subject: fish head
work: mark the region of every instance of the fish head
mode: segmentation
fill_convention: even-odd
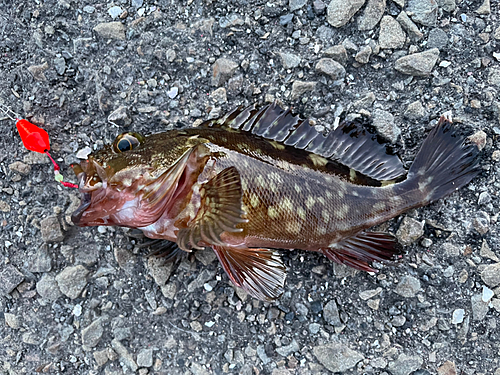
[[[196,137],[190,137],[182,131],[173,130],[168,132],[150,135],[145,137],[135,132],[122,133],[109,145],[96,152],[89,155],[87,160],[72,166],[77,178],[82,203],[72,215],[72,222],[79,226],[117,225],[133,228],[137,228],[153,224],[165,212],[178,186],[192,150],[197,146]]]

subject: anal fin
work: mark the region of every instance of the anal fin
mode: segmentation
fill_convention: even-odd
[[[353,236],[345,239],[328,248],[320,249],[329,259],[338,263],[347,265],[356,269],[369,272],[377,271],[369,265],[373,261],[378,261],[380,262],[392,260],[402,252],[395,237],[387,233],[379,232],[369,232],[361,231]]]
[[[284,283],[286,275],[286,269],[278,252],[274,250],[257,248],[253,249],[245,248],[244,249],[215,246],[212,246],[222,266],[229,277],[235,285],[243,289],[255,298],[265,301],[271,301],[276,299],[281,296],[284,290]]]
[[[157,240],[152,240],[140,245],[140,247],[148,247],[152,250],[148,254],[148,256],[154,256],[162,259],[166,262],[176,262],[182,260],[188,253],[179,248],[176,243],[168,240],[159,239]]]

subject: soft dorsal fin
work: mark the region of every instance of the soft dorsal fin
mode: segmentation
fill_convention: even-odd
[[[405,175],[406,171],[397,155],[388,154],[385,145],[379,143],[376,135],[369,133],[360,119],[353,122],[343,122],[333,131],[326,135],[318,132],[307,121],[292,113],[290,109],[285,110],[273,103],[258,109],[253,105],[246,107],[238,107],[221,118],[205,122],[202,126],[211,127],[227,127],[249,132],[263,138],[280,142],[286,145],[311,152],[341,163],[354,170],[373,179],[384,181],[394,180]]]

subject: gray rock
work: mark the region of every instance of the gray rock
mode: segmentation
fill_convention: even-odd
[[[62,295],[57,282],[53,276],[47,274],[42,276],[42,278],[37,282],[36,287],[37,292],[41,297],[51,301],[54,301]]]
[[[358,30],[362,31],[367,30],[372,30],[378,23],[381,19],[384,13],[386,5],[386,0],[368,0],[367,4],[362,15],[357,19]]]
[[[495,86],[500,87],[500,69],[498,68],[490,68],[488,71],[488,83]]]
[[[194,291],[199,288],[203,287],[203,286],[207,281],[212,279],[215,273],[214,272],[207,269],[203,269],[200,273],[195,280],[194,280],[188,284],[187,289],[190,293]]]
[[[314,10],[316,13],[317,14],[323,14],[326,8],[326,4],[323,1],[319,0],[313,0],[313,4]]]
[[[350,369],[356,366],[356,364],[364,359],[363,355],[349,348],[343,343],[335,342],[337,343],[331,343],[314,347],[313,352],[320,363],[325,367],[332,372],[342,372]]]
[[[11,211],[11,207],[10,206],[7,202],[3,201],[0,200],[0,212],[9,212]]]
[[[483,0],[483,2],[481,6],[476,10],[476,13],[482,15],[487,15],[491,13],[491,9],[490,0]]]
[[[139,8],[143,6],[143,0],[132,0],[131,3],[132,7]]]
[[[346,73],[345,68],[341,64],[334,60],[330,58],[323,58],[318,61],[315,67],[316,71],[322,74],[329,76],[333,81],[339,80],[344,78]]]
[[[402,352],[399,356],[396,361],[390,363],[388,368],[393,375],[408,375],[415,371],[419,369],[423,363],[422,357],[418,356],[408,356]]]
[[[373,113],[373,125],[377,130],[379,134],[389,140],[390,142],[395,143],[401,133],[401,131],[398,126],[394,122],[394,118],[392,114],[386,111],[379,109],[375,109]]]
[[[64,58],[62,57],[58,57],[53,60],[55,70],[59,75],[63,75],[65,73],[66,67],[66,63]]]
[[[342,322],[341,322],[339,313],[337,305],[335,301],[331,300],[324,306],[323,313],[323,317],[327,323],[336,327],[342,326]]]
[[[283,67],[286,69],[291,69],[295,68],[300,65],[301,60],[300,56],[290,53],[279,53],[279,54],[281,58]]]
[[[297,81],[297,80],[293,82],[292,86],[291,99],[294,100],[298,99],[303,96],[306,92],[312,91],[315,89],[317,82],[313,81],[307,82],[301,81]]]
[[[207,266],[212,263],[217,259],[217,257],[214,251],[210,250],[207,250],[203,251],[196,251],[195,254],[195,258],[199,261],[205,266]]]
[[[46,245],[41,245],[38,249],[35,254],[30,260],[29,271],[37,273],[48,272],[51,270],[52,263],[52,259],[49,253]]]
[[[474,228],[478,233],[482,235],[486,234],[489,230],[490,222],[490,218],[489,214],[483,211],[478,211],[475,218],[473,219],[472,223]]]
[[[382,18],[380,25],[379,44],[382,49],[397,49],[403,47],[406,39],[406,35],[403,30],[399,22],[392,17],[387,15]]]
[[[213,86],[221,86],[233,76],[238,67],[237,63],[229,59],[219,58],[214,62],[213,69],[212,80],[211,82]]]
[[[147,261],[146,267],[158,286],[162,287],[165,286],[170,277],[173,267],[173,262],[165,263],[161,258],[149,257]]]
[[[64,234],[58,219],[57,216],[53,215],[46,218],[40,221],[41,232],[42,238],[46,243],[60,242],[64,240]]]
[[[450,12],[449,13],[453,12],[456,8],[456,1],[454,0],[438,0],[438,4],[440,8],[446,12]]]
[[[83,11],[89,14],[91,14],[95,12],[95,7],[93,6],[87,5],[83,7]]]
[[[483,240],[480,251],[480,255],[481,257],[490,259],[494,261],[495,262],[500,262],[500,258],[491,250],[486,240]]]
[[[463,309],[456,309],[453,311],[452,318],[452,324],[460,324],[463,322],[465,315],[465,310]]]
[[[406,317],[403,315],[395,315],[391,320],[391,324],[395,327],[401,327],[405,324],[406,320]]]
[[[138,367],[132,356],[121,342],[116,339],[111,340],[111,345],[115,352],[117,353],[124,365],[134,372],[138,370]]]
[[[152,358],[153,350],[151,349],[141,349],[137,355],[137,365],[140,367],[151,367],[153,364],[153,356]]]
[[[481,294],[479,294],[471,297],[472,312],[473,320],[479,321],[483,320],[488,312],[489,308],[488,306],[489,302],[484,302]]]
[[[286,357],[295,352],[297,352],[301,349],[295,339],[289,344],[290,345],[280,347],[276,349],[276,352],[281,355],[281,356]]]
[[[396,19],[406,31],[411,39],[414,41],[418,41],[423,38],[423,33],[419,30],[417,25],[412,21],[404,11],[401,11],[399,15],[398,15]]]
[[[363,46],[356,55],[355,58],[356,61],[361,64],[365,64],[368,63],[372,52],[372,48],[368,45]]]
[[[110,39],[125,40],[125,27],[122,23],[118,22],[110,22],[108,23],[101,23],[95,26],[93,30],[100,36],[104,38]]]
[[[258,345],[256,351],[257,351],[257,355],[264,365],[266,365],[272,360],[267,356],[264,345]]]
[[[396,287],[395,292],[403,297],[407,298],[411,298],[416,296],[421,289],[420,281],[412,276],[404,276],[400,281]]]
[[[219,26],[222,28],[234,27],[243,25],[244,24],[244,20],[237,14],[231,14],[225,17],[221,17],[219,21]]]
[[[47,81],[46,77],[44,73],[49,67],[48,63],[44,62],[43,64],[37,65],[32,65],[28,67],[28,71],[32,74],[34,79],[38,81]]]
[[[0,296],[4,296],[12,292],[24,279],[24,275],[20,272],[15,267],[10,264],[4,265],[0,269]]]
[[[412,18],[414,22],[420,23],[425,26],[434,26],[437,21],[438,9],[438,5],[436,0],[408,0],[408,4],[406,8],[406,12],[412,12],[413,14]]]
[[[119,17],[123,12],[122,8],[118,6],[112,6],[108,11],[108,13],[112,19],[115,19]]]
[[[489,266],[485,267],[481,273],[481,278],[485,284],[492,288],[496,287],[496,286],[500,285],[500,263],[494,263],[496,264],[487,265]]]
[[[96,346],[99,342],[102,336],[104,331],[101,323],[101,319],[97,319],[88,326],[81,331],[82,339],[82,345],[88,348],[92,348]]]
[[[361,98],[353,103],[353,108],[358,110],[361,109],[367,109],[371,107],[375,101],[375,96],[373,92],[369,92],[365,94]]]
[[[345,65],[347,61],[348,57],[347,52],[344,46],[342,45],[336,45],[332,47],[331,47],[324,51],[325,56],[330,57],[334,60],[343,65]]]
[[[434,48],[429,50],[419,53],[412,54],[407,56],[404,56],[398,59],[395,64],[395,69],[404,74],[415,76],[425,76],[430,75],[434,66],[436,63],[439,56],[439,50],[436,48]]]
[[[291,12],[292,12],[301,8],[307,3],[307,0],[289,0],[289,7]]]
[[[31,170],[31,166],[20,161],[16,161],[8,165],[9,170],[20,174],[25,176],[29,174]]]
[[[430,31],[428,36],[427,47],[430,48],[436,48],[442,51],[446,49],[448,42],[448,37],[445,31],[439,28],[435,28]]]
[[[331,25],[335,27],[340,27],[346,24],[354,15],[364,4],[366,0],[331,0],[327,8],[327,22]]]
[[[210,98],[214,100],[214,102],[218,104],[222,104],[227,103],[227,96],[226,89],[223,87],[219,87],[210,94]]]
[[[310,333],[313,334],[317,334],[319,331],[321,327],[321,325],[317,323],[311,323],[308,328]]]
[[[422,119],[425,115],[426,117],[426,113],[425,109],[422,104],[418,99],[417,101],[410,103],[404,113],[404,117],[407,119],[412,120],[417,120]]]
[[[108,116],[108,121],[117,124],[118,126],[127,127],[132,123],[132,119],[129,114],[128,111],[127,107],[123,106],[120,106]]]
[[[74,299],[78,297],[86,285],[87,283],[87,276],[89,272],[86,268],[80,265],[67,267],[56,276],[56,280],[60,290],[63,294],[72,299]]]
[[[18,329],[20,326],[19,319],[16,315],[9,313],[4,313],[4,316],[5,322],[10,328],[14,329]]]

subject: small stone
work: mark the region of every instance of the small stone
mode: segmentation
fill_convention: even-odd
[[[358,53],[356,54],[355,59],[358,63],[363,64],[364,64],[368,63],[372,52],[372,48],[368,45],[362,47]]]
[[[64,58],[62,57],[58,57],[53,60],[54,67],[58,75],[62,75],[65,73],[66,69],[66,62]]]
[[[425,76],[430,75],[436,63],[439,56],[439,51],[436,47],[432,49],[419,53],[416,53],[399,58],[395,63],[395,69],[404,74],[415,76]]]
[[[399,22],[392,17],[387,15],[382,18],[380,25],[379,44],[382,49],[397,49],[403,47],[406,39],[406,36]]]
[[[492,154],[492,160],[496,162],[500,161],[500,150],[495,150]]]
[[[210,96],[217,104],[222,104],[227,103],[227,98],[226,89],[222,87],[220,87],[211,93]]]
[[[372,92],[367,92],[358,100],[353,103],[353,108],[357,110],[362,109],[367,109],[371,107],[375,101],[376,98],[374,93]]]
[[[495,86],[500,87],[500,69],[496,68],[492,68],[488,69],[488,83],[491,85]]]
[[[488,192],[481,192],[478,199],[478,204],[480,205],[484,205],[489,203],[493,200]]]
[[[132,124],[132,119],[129,114],[127,107],[123,106],[120,106],[120,107],[113,111],[108,117],[108,121],[122,127],[127,127]]]
[[[37,273],[48,272],[51,270],[52,263],[52,259],[49,253],[46,245],[44,245],[39,247],[35,254],[30,260],[29,271]]]
[[[326,4],[322,1],[320,0],[313,0],[313,4],[314,10],[318,15],[323,14],[326,8]]]
[[[64,240],[64,234],[63,232],[57,216],[48,216],[48,217],[40,221],[41,232],[42,238],[46,243],[60,242]]]
[[[348,57],[346,49],[343,45],[336,45],[332,47],[331,47],[324,51],[325,56],[329,57],[336,61],[342,65],[345,65],[347,61]]]
[[[382,369],[386,367],[388,363],[387,359],[386,359],[382,357],[378,357],[371,360],[370,361],[370,366],[374,367],[375,368],[380,368]]]
[[[24,275],[20,272],[12,265],[9,264],[4,266],[0,267],[0,296],[5,296],[13,291],[24,279]]]
[[[494,295],[494,293],[492,290],[485,286],[483,286],[482,299],[483,302],[487,303],[491,300]]]
[[[475,144],[476,144],[479,150],[479,151],[483,150],[486,144],[487,138],[487,136],[485,132],[481,130],[473,134],[474,135],[469,136],[469,140]]]
[[[200,322],[196,321],[192,321],[190,324],[191,329],[195,331],[196,332],[200,332],[204,329],[203,328]]]
[[[5,322],[9,327],[13,329],[17,329],[20,327],[19,322],[19,320],[17,316],[13,314],[9,313],[4,313]]]
[[[482,245],[480,251],[480,256],[484,257],[482,258],[487,258],[492,260],[496,262],[500,262],[500,260],[498,256],[491,250],[486,240],[483,240]]]
[[[118,22],[110,22],[108,23],[101,23],[94,27],[94,31],[100,36],[104,38],[111,39],[124,40],[126,39],[125,34],[125,27],[122,23]]]
[[[93,6],[87,5],[83,7],[83,11],[89,14],[91,14],[95,12],[95,7]]]
[[[308,328],[310,333],[313,334],[317,334],[319,331],[321,327],[321,325],[317,323],[311,323]]]
[[[404,113],[404,117],[410,120],[417,120],[422,119],[425,115],[426,117],[426,112],[422,104],[418,99],[417,101],[410,103]]]
[[[397,238],[403,245],[407,246],[415,242],[424,235],[424,221],[420,222],[410,217],[406,216],[403,220],[396,234]]]
[[[500,285],[500,263],[494,263],[496,264],[487,265],[489,266],[485,267],[481,273],[481,278],[485,284],[491,288],[495,288],[496,286]]]
[[[295,68],[299,65],[301,61],[301,57],[291,53],[279,53],[279,54],[281,58],[283,67],[286,69],[291,69]]]
[[[38,81],[47,81],[46,77],[44,73],[49,67],[48,63],[44,62],[43,64],[39,65],[33,65],[28,67],[28,71],[32,74],[34,79]]]
[[[276,352],[281,355],[281,356],[286,357],[293,353],[297,352],[301,349],[300,348],[298,344],[294,338],[291,343],[289,345],[280,347],[276,349]]]
[[[212,86],[222,86],[225,82],[231,78],[238,67],[237,63],[229,59],[220,58],[215,61],[213,66],[212,81]]]
[[[330,58],[323,58],[318,61],[315,67],[317,72],[328,76],[334,81],[339,80],[344,78],[346,74],[345,68],[341,64],[334,60]]]
[[[308,82],[300,81],[297,80],[293,82],[292,86],[291,99],[294,100],[298,99],[303,96],[306,92],[313,91],[315,89],[317,82],[313,81]]]
[[[16,162],[9,164],[8,167],[11,171],[16,172],[22,175],[27,175],[29,174],[31,170],[31,166],[19,161],[16,161]]]
[[[396,361],[390,363],[388,368],[391,372],[391,374],[396,375],[409,375],[413,372],[419,369],[423,363],[422,357],[416,355],[414,356],[408,356],[403,353],[399,355]]]
[[[67,267],[56,276],[56,280],[58,284],[59,288],[63,294],[72,299],[74,299],[78,297],[86,285],[87,283],[87,276],[89,272],[86,268],[80,265]]]
[[[463,309],[456,309],[453,311],[452,318],[452,324],[460,324],[463,322],[465,315],[465,310]]]
[[[117,353],[124,365],[134,372],[138,370],[138,367],[132,356],[121,342],[116,339],[111,340],[111,345],[115,352]]]
[[[327,22],[331,25],[338,28],[346,24],[354,15],[364,4],[366,0],[331,0],[327,8]]]
[[[0,200],[0,212],[9,212],[11,211],[11,207],[10,206],[7,202]]]
[[[439,28],[434,28],[429,32],[427,46],[429,48],[436,48],[440,50],[441,51],[445,50],[448,44],[448,37],[447,33],[443,30]]]
[[[421,24],[425,26],[433,26],[436,24],[438,13],[438,6],[437,1],[433,0],[408,0],[408,4],[405,11],[413,13],[412,17],[413,21]]]
[[[307,3],[307,0],[289,0],[289,7],[291,12],[292,12],[301,8]]]
[[[343,372],[355,367],[358,362],[364,360],[364,358],[360,353],[350,349],[344,344],[339,342],[335,342],[324,345],[317,346],[313,348],[313,352],[319,362],[331,372]]]
[[[381,136],[387,139],[395,144],[401,132],[400,128],[394,123],[394,118],[392,114],[386,111],[380,109],[376,109],[373,113],[373,125]]]
[[[367,290],[359,293],[360,298],[363,300],[367,300],[374,297],[378,295],[382,292],[382,288],[378,287],[378,288],[370,290]]]
[[[324,306],[323,313],[323,317],[327,323],[334,326],[334,327],[338,327],[342,325],[337,305],[335,301],[331,300]]]
[[[476,13],[482,15],[487,15],[491,13],[491,11],[490,0],[483,0],[483,2],[481,6],[476,10]]]
[[[454,362],[448,361],[446,361],[437,369],[438,375],[457,375],[457,371]]]
[[[87,156],[92,153],[92,149],[88,146],[87,146],[82,149],[81,149],[77,152],[75,156],[80,159],[85,160],[89,157]]]
[[[472,313],[473,319],[479,321],[483,320],[488,312],[489,308],[487,303],[482,300],[482,296],[483,295],[479,294],[471,297]]]
[[[108,359],[108,349],[105,349],[101,351],[97,351],[93,352],[93,356],[95,361],[96,361],[97,366],[100,367],[107,363]]]
[[[123,12],[122,8],[118,6],[113,6],[108,10],[108,14],[110,15],[112,19],[115,19],[119,17]]]
[[[212,279],[215,273],[214,272],[207,269],[202,270],[196,279],[189,283],[187,287],[188,292],[193,293],[196,289],[204,287],[203,286],[207,281]]]
[[[395,327],[402,327],[406,322],[406,317],[403,315],[395,315],[391,320],[391,324]]]
[[[137,355],[137,365],[140,367],[151,367],[153,364],[153,356],[152,358],[153,350],[151,349],[141,349]]]
[[[362,15],[357,19],[358,30],[363,31],[368,30],[372,30],[378,23],[381,19],[384,13],[386,6],[386,0],[368,0],[366,6]]]
[[[52,301],[54,301],[61,296],[61,292],[57,283],[56,279],[51,275],[46,274],[37,282],[36,287],[37,293],[43,298]]]
[[[420,281],[412,276],[404,276],[400,281],[396,287],[395,292],[403,297],[408,298],[414,298],[421,289]]]
[[[367,303],[368,307],[369,307],[375,311],[379,309],[380,301],[382,300],[378,299],[370,299],[372,300],[368,300]]]
[[[438,4],[442,10],[449,13],[453,12],[456,8],[456,1],[454,0],[441,0],[437,2],[439,3]]]
[[[423,38],[423,34],[418,28],[415,24],[408,16],[405,11],[401,11],[399,15],[398,15],[396,19],[406,31],[411,39],[414,41],[418,41]]]
[[[96,346],[99,342],[102,336],[104,331],[101,323],[101,319],[97,319],[88,326],[81,331],[82,339],[82,345],[88,348],[92,348]]]
[[[475,218],[473,219],[472,223],[474,228],[479,234],[484,235],[489,231],[490,219],[489,214],[483,211],[478,211]]]

